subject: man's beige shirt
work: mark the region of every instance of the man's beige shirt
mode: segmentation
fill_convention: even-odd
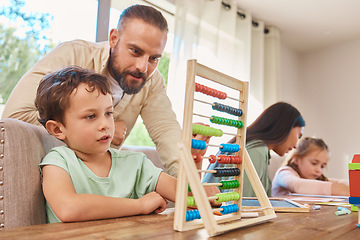
[[[121,101],[114,107],[114,117],[115,121],[125,121],[128,136],[140,114],[150,136],[154,142],[163,164],[166,169],[171,175],[176,176],[178,166],[177,162],[179,154],[177,143],[179,142],[181,129],[172,108],[171,103],[166,93],[166,87],[163,78],[157,69],[154,74],[150,77],[140,92],[134,95],[129,95],[125,94]],[[10,96],[5,107],[2,118],[15,118],[33,124],[39,124],[38,120],[38,114],[34,104],[37,88],[41,79],[48,73],[73,65],[92,70],[98,73],[107,74],[107,68],[110,52],[110,48],[108,42],[94,43],[81,40],[68,41],[59,45],[42,59],[20,79]]]

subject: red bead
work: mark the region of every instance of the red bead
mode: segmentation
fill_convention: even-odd
[[[194,154],[193,156],[195,163],[197,163],[201,161],[202,159],[202,158],[201,154],[197,153],[199,154]]]
[[[217,159],[218,158],[214,155],[210,155],[209,158],[209,163],[215,163]]]

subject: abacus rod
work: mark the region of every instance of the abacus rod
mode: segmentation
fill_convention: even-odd
[[[223,132],[223,134],[235,136],[240,137],[242,135],[230,133]]]
[[[227,96],[227,98],[237,101],[243,102],[243,101],[238,99]]]
[[[202,159],[211,159],[213,158],[209,157],[203,156]],[[221,160],[221,158],[220,157],[216,157],[216,160]]]
[[[217,171],[215,170],[200,170],[202,169],[198,170],[198,172],[211,173],[217,173]]]
[[[194,115],[207,118],[212,119],[212,117],[207,116],[195,113],[192,114]]]
[[[209,199],[207,200],[218,200],[220,198],[215,196],[211,196],[207,198]]]
[[[221,186],[224,184],[220,183],[203,183],[203,186]]]
[[[197,99],[194,99],[194,101],[197,101],[202,103],[207,104],[214,106],[214,105],[215,104],[211,103]]]
[[[216,147],[223,148],[223,146],[219,145],[208,144],[207,146]]]

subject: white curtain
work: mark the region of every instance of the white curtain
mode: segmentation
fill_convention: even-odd
[[[280,33],[275,27],[266,27],[269,33],[265,33],[265,23],[260,20],[253,19],[252,14],[243,9],[238,9],[236,1],[206,0],[176,0],[175,28],[174,46],[170,63],[168,89],[168,94],[171,100],[179,122],[182,124],[183,118],[186,77],[186,64],[188,59],[196,59],[200,63],[241,80],[250,82],[250,90],[247,123],[251,123],[265,108],[278,100],[280,73],[279,65],[280,59]]]

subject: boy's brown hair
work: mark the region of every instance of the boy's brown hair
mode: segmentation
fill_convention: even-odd
[[[72,92],[82,83],[84,83],[88,85],[87,91],[92,92],[96,90],[100,93],[104,95],[111,93],[109,84],[105,76],[76,66],[71,66],[58,71],[55,71],[48,74],[42,79],[38,87],[35,101],[35,105],[39,114],[39,122],[46,128],[47,121],[54,120],[64,124],[64,112],[69,106],[69,99]]]

